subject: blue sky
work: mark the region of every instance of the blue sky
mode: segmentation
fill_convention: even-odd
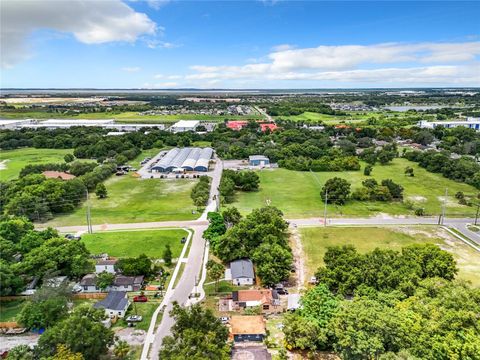
[[[412,1],[351,2],[251,1],[129,1],[113,0],[27,1],[5,0],[1,2],[2,87],[24,87],[155,88],[306,88],[480,86],[480,2]]]

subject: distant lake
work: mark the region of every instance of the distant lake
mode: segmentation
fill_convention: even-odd
[[[395,106],[385,107],[385,109],[393,111],[404,112],[411,110],[421,111],[426,110],[436,109],[445,108],[449,106],[432,105],[428,105],[422,106],[421,105],[417,106],[411,105],[413,106]]]

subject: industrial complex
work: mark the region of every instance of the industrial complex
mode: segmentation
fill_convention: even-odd
[[[155,172],[160,172],[164,173],[173,172],[196,171],[201,172],[207,172],[209,167],[209,163],[213,155],[213,148],[204,148],[190,147],[188,148],[174,148],[169,151],[161,158],[157,162],[150,165],[150,171]]]

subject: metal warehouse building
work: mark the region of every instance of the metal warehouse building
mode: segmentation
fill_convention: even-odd
[[[169,172],[182,170],[191,171],[208,172],[209,162],[213,155],[213,149],[209,148],[174,148],[169,151],[160,161],[151,168],[152,171],[163,172]]]

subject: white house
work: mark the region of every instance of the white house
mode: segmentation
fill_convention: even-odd
[[[253,285],[255,280],[253,265],[252,261],[249,259],[242,259],[238,260],[230,262],[230,269],[232,284],[240,286],[241,285]]]
[[[139,291],[143,284],[144,276],[132,276],[116,275],[113,284],[107,287],[104,291],[108,292],[115,291],[125,291],[129,292],[134,291]],[[96,286],[96,274],[86,274],[81,280],[79,284],[82,288],[82,292],[89,293],[101,292],[101,289]]]
[[[176,123],[170,127],[170,131],[174,133],[191,131],[195,131],[201,122],[197,120],[181,120]]]
[[[112,291],[108,293],[106,298],[94,304],[94,308],[100,309],[101,308],[105,309],[105,314],[111,318],[116,317],[122,318],[124,317],[129,306],[128,298],[126,292],[122,291]]]
[[[116,273],[115,266],[117,262],[117,260],[113,259],[109,259],[105,260],[101,259],[97,261],[95,267],[95,273],[100,274],[98,273],[106,272],[114,274]]]

